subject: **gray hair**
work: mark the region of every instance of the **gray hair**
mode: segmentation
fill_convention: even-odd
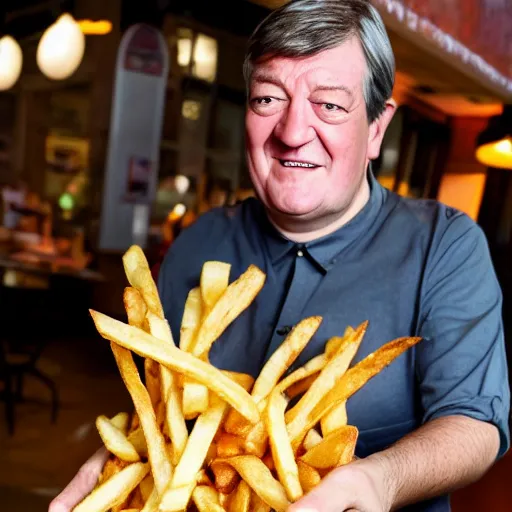
[[[354,35],[358,37],[361,43],[367,63],[368,71],[364,81],[363,90],[368,120],[371,123],[381,115],[385,108],[386,101],[391,97],[395,78],[395,59],[389,38],[381,16],[368,0],[294,0],[273,11],[261,22],[250,37],[244,64],[244,74],[247,84],[249,84],[255,62],[263,56],[298,57],[310,56],[339,45]]]

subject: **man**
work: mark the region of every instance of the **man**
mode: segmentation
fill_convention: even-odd
[[[482,231],[466,216],[435,202],[404,199],[382,188],[371,175],[370,161],[378,156],[381,142],[396,107],[391,99],[394,77],[394,58],[381,18],[367,0],[297,0],[272,13],[256,30],[250,42],[245,68],[249,94],[246,120],[248,165],[259,200],[251,199],[234,208],[213,210],[202,217],[178,238],[166,257],[158,281],[166,315],[177,339],[187,291],[198,284],[201,266],[207,260],[228,261],[235,279],[253,262],[267,274],[266,284],[253,305],[234,322],[212,348],[211,361],[219,367],[256,374],[294,324],[308,315],[322,315],[322,325],[295,365],[299,365],[320,352],[328,338],[367,319],[371,323],[357,356],[358,360],[394,337],[419,334],[424,340],[393,363],[347,402],[349,422],[359,427],[358,461],[332,472],[317,489],[292,506],[292,511],[389,511],[412,504],[410,511],[449,511],[448,493],[477,479],[508,449],[509,394],[501,317],[501,296]],[[63,499],[76,500],[94,484],[102,463],[100,454],[88,464],[89,480],[78,477],[63,494]]]

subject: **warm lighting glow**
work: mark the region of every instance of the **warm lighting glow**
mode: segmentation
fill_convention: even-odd
[[[508,169],[512,169],[512,139],[508,137],[499,141],[486,144],[479,147],[476,152],[476,156],[477,160],[488,167]]]
[[[190,29],[182,28],[178,28],[178,35],[177,58],[179,66],[184,67],[188,67],[190,63],[192,55],[192,44],[193,34]]]
[[[10,89],[17,81],[21,73],[23,57],[21,48],[20,47],[16,40],[9,36],[0,37],[0,91],[4,91]]]
[[[186,212],[186,207],[183,203],[178,203],[168,215],[168,221],[171,222],[175,222],[181,218]]]
[[[112,28],[112,24],[109,20],[105,20],[93,21],[88,19],[84,19],[77,22],[83,34],[88,35],[105,35],[111,32]]]
[[[37,51],[37,62],[40,69],[48,78],[56,80],[66,79],[74,73],[81,63],[85,49],[85,37],[78,24],[70,14],[63,14],[54,24],[49,27],[43,35],[39,43]]]
[[[185,194],[188,190],[190,186],[190,182],[189,178],[183,175],[177,175],[175,178],[174,184],[177,192],[180,194]]]
[[[187,119],[194,121],[196,121],[200,118],[201,110],[201,106],[200,102],[193,100],[184,100],[182,106],[182,116]]]
[[[212,83],[215,79],[217,68],[217,41],[213,38],[207,36],[203,34],[199,34],[195,43],[193,61],[194,61],[193,70],[193,74],[198,78]]]

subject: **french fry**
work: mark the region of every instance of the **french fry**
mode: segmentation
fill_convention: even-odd
[[[230,457],[238,455],[243,454],[244,450],[244,439],[234,435],[226,433],[222,433],[217,440],[217,457],[222,458]]]
[[[247,483],[243,480],[241,480],[234,494],[229,503],[228,512],[249,512],[250,509],[251,495],[252,494],[251,489]]]
[[[240,479],[238,472],[233,467],[228,464],[218,462],[219,459],[214,459],[211,465],[211,469],[214,476],[214,484],[216,489],[221,493],[229,495],[234,491]]]
[[[262,500],[256,493],[252,492],[250,510],[253,512],[271,512],[271,507]]]
[[[360,389],[373,377],[379,373],[393,361],[407,350],[421,341],[420,337],[402,337],[387,343],[361,361],[343,375],[336,384],[322,399],[308,415],[307,419],[303,427],[296,437],[292,442],[300,441],[310,428],[311,428],[338,405],[344,402]]]
[[[140,486],[139,486],[144,503],[148,501],[154,488],[154,482],[153,477],[151,473],[150,473],[141,481]]]
[[[195,504],[199,512],[225,512],[225,510],[219,503],[218,493],[214,488],[206,486],[199,486],[194,489],[192,497]]]
[[[312,490],[321,482],[321,477],[318,471],[299,459],[297,462],[299,474],[299,479],[303,490],[305,494],[309,493]]]
[[[210,478],[204,469],[202,469],[197,473],[196,478],[196,485],[199,486],[208,486],[213,487],[213,485]]]
[[[318,378],[320,371],[308,376],[289,386],[286,392],[287,396],[292,399],[308,391],[311,386],[316,380]]]
[[[239,385],[227,377],[223,373],[207,363],[175,347],[163,344],[147,333],[137,328],[125,324],[93,310],[89,311],[101,336],[144,357],[150,357],[164,365],[204,384],[226,401],[252,423],[257,423],[260,418],[260,413],[252,397]]]
[[[350,459],[351,461],[356,445],[358,435],[358,431],[356,427],[352,426],[345,426],[323,438],[321,442],[311,448],[303,455],[299,459],[315,469],[330,469],[340,465],[340,461],[344,462],[351,452]],[[350,448],[346,450],[347,445]]]
[[[326,344],[325,351],[324,351],[327,358],[330,359],[338,352],[341,346],[345,341],[348,338],[355,334],[355,330],[351,326],[347,326],[343,336],[341,337],[334,337],[328,340]]]
[[[274,389],[270,396],[269,402],[266,411],[265,417],[267,428],[269,433],[271,450],[279,479],[286,491],[288,498],[291,502],[297,501],[303,494],[299,479],[298,470],[288,434],[284,417],[287,401],[279,391],[279,389]]]
[[[133,445],[138,454],[142,457],[147,457],[148,453],[148,450],[146,441],[143,430],[141,426],[139,426],[129,434],[127,438],[129,442]]]
[[[203,303],[207,312],[211,310],[228,288],[231,265],[223,262],[213,261],[208,261],[203,264],[200,280],[200,287]]]
[[[177,464],[185,448],[188,437],[188,433],[183,412],[180,405],[180,395],[174,374],[170,369],[164,366],[160,365],[161,395],[165,404],[165,420],[167,428],[172,444],[172,459],[175,466]],[[169,325],[166,320],[161,319],[154,314],[148,313],[147,320],[151,335],[174,347],[174,343]]]
[[[130,417],[129,413],[124,412],[120,412],[110,419],[110,423],[118,429],[125,434],[127,433],[130,422]]]
[[[140,328],[144,327],[147,311],[147,307],[141,293],[136,288],[130,287],[125,287],[123,295],[123,301],[129,324]]]
[[[346,400],[337,406],[328,414],[321,419],[321,430],[324,437],[331,433],[348,424],[348,420],[346,406]]]
[[[124,501],[139,484],[149,471],[149,465],[141,462],[136,462],[129,465],[114,475],[102,484],[94,489],[87,497],[72,510],[75,512],[106,511]]]
[[[113,454],[111,453],[108,458],[103,468],[98,480],[98,484],[104,483],[114,475],[118,473],[123,469],[131,463],[123,461]]]
[[[187,352],[190,352],[197,334],[203,314],[203,307],[200,288],[198,287],[190,291],[187,297],[184,309],[180,331],[180,349]]]
[[[157,424],[155,414],[152,407],[148,393],[141,381],[130,351],[118,346],[112,342],[111,347],[123,380],[130,394],[141,423],[142,428],[147,443],[149,460],[156,487],[159,493],[163,492],[171,478],[172,474],[172,468],[165,449],[165,443],[164,438]]]
[[[218,430],[228,408],[228,403],[214,395],[211,405],[208,410],[200,415],[195,424],[189,438],[184,452],[176,468],[170,485],[163,496],[160,505],[160,509],[169,512],[177,512],[186,509],[196,484],[196,476],[203,464],[208,453],[209,448]]]
[[[338,352],[326,365],[316,380],[293,408],[287,412],[285,417],[287,422],[288,430],[295,452],[303,438],[297,443],[297,435],[302,432],[307,416],[329,391],[333,388],[336,383],[346,372],[359,347],[367,328],[367,323],[363,323],[356,330],[353,336],[348,337],[339,348]]]
[[[252,455],[235,456],[228,459],[218,459],[219,463],[227,463],[234,468],[260,498],[278,512],[284,512],[290,505],[284,488],[280,482],[273,477],[270,471],[264,463],[258,458]]]
[[[136,288],[141,294],[149,310],[160,318],[164,318],[164,314],[156,285],[152,277],[147,260],[141,248],[137,246],[131,246],[123,256],[122,260],[127,278],[132,287]]]
[[[183,390],[183,403],[182,408],[184,417],[188,420],[196,418],[200,414],[208,409],[209,397],[208,388],[202,384],[195,382],[192,380],[185,380]]]
[[[323,438],[322,437],[315,429],[311,429],[307,434],[304,440],[304,449],[307,451],[322,442]]]
[[[107,450],[114,454],[122,460],[129,462],[135,462],[140,461],[140,457],[133,445],[128,440],[122,431],[115,427],[107,417],[103,415],[99,415],[96,420],[96,426],[99,434]]]
[[[200,327],[197,336],[193,349],[193,354],[198,357],[202,357],[207,355],[211,346],[234,320],[238,316],[250,305],[260,291],[264,284],[266,275],[254,265],[250,265],[248,269],[235,281],[229,285],[223,294],[205,318]]]
[[[141,511],[142,512],[157,512],[158,510],[158,506],[160,499],[160,498],[159,494],[155,486],[152,491],[150,496],[147,500],[144,506]]]

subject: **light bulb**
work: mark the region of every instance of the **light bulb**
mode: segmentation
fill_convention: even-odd
[[[176,191],[180,194],[185,194],[188,190],[190,185],[190,181],[189,178],[183,175],[177,175],[174,182]]]
[[[9,36],[0,37],[0,91],[4,91],[10,89],[17,81],[21,73],[23,58],[22,50],[16,40]]]
[[[39,43],[37,51],[37,63],[40,69],[48,78],[56,80],[62,80],[67,78],[73,74],[81,63],[85,49],[85,37],[78,24],[70,14],[63,14],[54,24],[49,27],[43,35]]]

